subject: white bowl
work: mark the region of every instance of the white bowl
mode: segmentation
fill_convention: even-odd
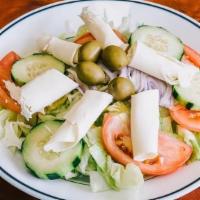
[[[181,38],[186,43],[200,52],[200,42],[199,38],[200,32],[200,24],[196,21],[176,11],[156,4],[136,1],[75,1],[71,2],[62,2],[49,5],[33,11],[17,19],[3,28],[0,32],[0,56],[3,57],[8,51],[13,50],[23,56],[31,53],[37,49],[36,45],[36,41],[39,36],[45,33],[49,33],[54,35],[58,35],[66,31],[66,20],[72,20],[77,27],[82,23],[78,16],[80,14],[82,7],[95,4],[106,9],[109,19],[114,21],[115,25],[119,25],[121,18],[127,15],[131,8],[132,14],[133,25],[142,24],[142,23],[152,25],[161,26],[166,28]],[[116,192],[112,191],[97,193],[92,193],[88,186],[81,185],[72,183],[62,180],[47,181],[36,178],[29,174],[24,166],[20,156],[14,156],[6,149],[0,145],[0,167],[1,176],[10,183],[23,191],[40,199],[63,199],[72,200],[85,199],[89,200],[126,199],[138,199],[138,197],[131,196],[127,191]],[[200,186],[200,162],[196,162],[192,164],[181,168],[174,173],[169,175],[159,177],[146,181],[141,192],[141,199],[175,199],[187,193]]]

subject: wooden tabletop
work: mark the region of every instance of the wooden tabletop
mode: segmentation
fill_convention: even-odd
[[[10,1],[6,0],[0,0],[0,28],[1,28],[8,23],[17,17],[31,10],[44,5],[58,1],[59,0],[14,0]],[[199,21],[200,21],[200,0],[150,0],[153,2],[157,2],[161,4],[169,6],[181,11],[193,17]],[[36,198],[31,197],[28,195],[22,192],[9,184],[2,179],[0,179],[0,200],[36,200]],[[198,188],[198,189],[179,199],[180,200],[200,200],[200,188]]]

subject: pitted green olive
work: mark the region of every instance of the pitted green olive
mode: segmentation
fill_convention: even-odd
[[[105,78],[106,80],[105,74],[101,67],[95,63],[87,61],[82,62],[78,63],[77,68],[77,74],[79,79],[86,84],[91,86],[93,85],[97,85],[103,83],[105,83]]]
[[[96,41],[90,41],[86,43],[81,46],[79,50],[79,61],[89,61],[96,62],[98,59],[100,55],[101,51],[101,45]]]
[[[121,77],[118,77],[114,79],[109,83],[109,88],[108,88],[110,93],[112,94],[115,100],[124,100],[128,98],[133,94],[135,93],[135,91],[134,87],[132,83],[129,79]]]
[[[119,70],[123,67],[127,65],[128,63],[128,59],[126,53],[120,47],[112,45],[110,45],[103,50],[102,57],[103,63],[111,70],[115,70],[113,71]]]

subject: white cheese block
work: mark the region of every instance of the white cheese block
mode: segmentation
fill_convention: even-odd
[[[50,69],[29,82],[20,88],[17,87],[16,90],[12,85],[7,83],[7,88],[9,91],[11,96],[15,98],[15,99],[21,106],[21,114],[27,118],[25,119],[30,119],[34,113],[42,111],[45,107],[49,105],[74,89],[78,87],[78,84],[76,83],[72,80],[58,71],[54,69]]]
[[[78,49],[79,49],[81,45],[75,43],[60,39],[56,37],[48,36],[44,36],[39,39],[39,45],[40,49],[47,52],[52,55],[58,59],[71,66],[74,66],[78,61]]]
[[[59,129],[52,137],[48,143],[43,147],[47,151],[51,150],[55,152],[60,152],[72,147],[78,143],[87,133],[90,128],[103,111],[112,101],[113,98],[110,94],[93,90],[87,90],[83,97],[67,112],[64,118],[66,119],[64,123]]]
[[[190,65],[185,64],[173,58],[170,58],[162,55],[157,52],[151,48],[140,42],[137,42],[134,47],[133,53],[131,56],[131,60],[129,64],[129,66],[137,69],[154,77],[164,81],[171,85],[179,84],[183,87],[187,87],[196,73],[200,70]]]
[[[110,45],[114,45],[122,47],[124,46],[124,44],[113,31],[109,24],[104,21],[97,15],[93,12],[92,11],[92,7],[84,7],[80,16],[86,25],[89,30],[95,38],[95,39],[101,43],[103,48],[104,48]]]
[[[134,160],[141,161],[142,161],[155,158],[158,154],[158,144],[159,122],[159,91],[157,90],[149,90],[137,94],[132,96],[131,99],[131,134],[134,156]]]

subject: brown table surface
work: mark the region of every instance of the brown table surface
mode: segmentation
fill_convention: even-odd
[[[31,10],[44,5],[54,2],[59,1],[57,0],[11,0],[13,1],[5,0],[0,0],[0,28],[1,28],[8,23],[17,17]],[[195,18],[199,21],[200,21],[200,0],[150,0],[153,2],[157,2],[163,4],[181,11]],[[2,179],[0,179],[0,200],[36,200],[36,198],[31,197],[28,195],[17,189],[6,182]],[[194,191],[179,199],[182,200],[200,200],[200,188],[199,188]]]

